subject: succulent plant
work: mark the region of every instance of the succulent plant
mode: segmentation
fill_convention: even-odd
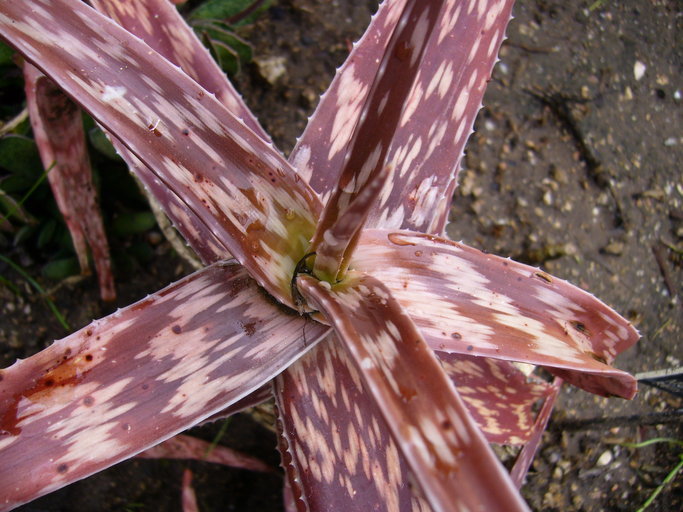
[[[338,73],[287,161],[274,147],[238,95],[166,0],[91,1],[114,22],[76,0],[0,2],[0,34],[107,130],[116,147],[207,266],[159,292],[90,325],[0,372],[0,493],[8,509],[139,453],[218,413],[225,414],[261,400],[272,390],[278,408],[282,459],[293,504],[300,510],[525,510],[517,489],[560,386],[524,373],[512,361],[541,366],[559,379],[600,395],[634,396],[636,380],[608,364],[639,337],[631,325],[594,297],[535,268],[477,251],[443,237],[459,163],[510,16],[511,1],[386,0]],[[496,458],[488,442],[519,445],[531,441],[511,477]],[[533,405],[545,399],[541,414],[535,418]]]

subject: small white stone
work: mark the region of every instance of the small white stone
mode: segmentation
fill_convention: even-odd
[[[259,73],[269,84],[273,85],[282,77],[287,73],[286,64],[286,59],[281,56],[273,56],[259,59],[254,59],[258,69]]]
[[[636,80],[640,80],[644,75],[646,70],[646,66],[643,62],[639,61],[636,61],[634,65],[634,75]]]
[[[610,464],[613,458],[613,453],[609,450],[605,450],[600,456],[597,461],[596,466],[601,467],[608,466],[606,465]]]

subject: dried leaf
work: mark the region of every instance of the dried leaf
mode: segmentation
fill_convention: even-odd
[[[27,63],[23,66],[27,104],[34,136],[41,155],[44,168],[48,171],[48,179],[57,204],[71,235],[72,240],[79,262],[82,274],[90,274],[87,246],[91,248],[99,280],[101,298],[105,301],[113,301],[116,296],[107,239],[104,230],[101,214],[97,202],[80,110],[53,82],[32,65]]]
[[[191,436],[179,434],[138,454],[137,458],[160,459],[186,459],[209,462],[252,471],[272,472],[275,470],[259,459],[222,445],[214,446],[210,443]]]
[[[192,486],[192,478],[193,476],[192,471],[186,468],[183,473],[181,499],[183,510],[183,512],[199,512],[199,508],[198,506],[195,492]]]

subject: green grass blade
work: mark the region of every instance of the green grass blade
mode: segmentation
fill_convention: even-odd
[[[5,256],[0,254],[0,261],[3,261],[13,268],[18,273],[41,295],[52,312],[62,326],[67,330],[72,330],[63,315],[59,311],[54,303],[46,294],[43,288],[29,275],[18,265]]]

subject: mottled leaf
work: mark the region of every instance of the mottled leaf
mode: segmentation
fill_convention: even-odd
[[[29,5],[22,2],[4,4],[0,18],[0,33],[73,97],[108,130],[122,140],[155,174],[216,236],[260,284],[283,303],[290,304],[290,281],[296,262],[305,254],[320,207],[316,195],[277,152],[237,119],[211,95],[139,40],[77,0],[37,0]]]
[[[512,364],[506,361],[459,354],[454,354],[438,351],[436,354],[446,373],[450,377],[473,418],[489,442],[510,445],[519,445],[528,442],[532,435],[536,414],[533,408],[540,400],[546,398],[550,392],[549,384],[532,376],[528,377]]]
[[[336,282],[342,278],[357,242],[357,238],[371,208],[385,184],[389,175],[387,168],[376,174],[362,189],[358,194],[347,194],[344,199],[350,199],[351,203],[338,211],[338,216],[328,228],[322,232],[319,247],[312,244],[311,251],[315,253],[315,262],[313,273],[318,277],[330,282]]]
[[[369,273],[386,284],[417,324],[434,350],[495,358],[541,365],[566,381],[594,393],[632,398],[636,390],[636,381],[629,374],[608,366],[616,356],[637,341],[638,334],[631,324],[593,296],[562,280],[552,277],[538,269],[499,257],[486,254],[462,244],[420,233],[364,230],[352,267]]]
[[[513,481],[517,488],[521,488],[523,484],[526,475],[541,443],[543,434],[546,428],[559,393],[562,383],[562,379],[556,378],[542,407],[538,414],[536,421],[532,429],[529,430],[529,438],[527,442],[521,450],[510,473]]]
[[[166,0],[136,0],[132,2],[122,2],[118,0],[89,0],[93,7],[106,14],[131,33],[139,37],[160,54],[179,67],[205,89],[211,93],[237,117],[243,120],[245,124],[266,141],[270,140],[268,136],[232,85],[176,9]]]
[[[331,324],[360,374],[364,388],[380,407],[400,451],[405,456],[430,505],[437,511],[458,510],[526,510],[525,504],[516,491],[506,471],[497,460],[438,361],[413,323],[385,286],[375,278],[349,274],[344,282],[334,287],[305,275],[297,279],[298,288],[312,306],[317,307]]]
[[[390,148],[386,162],[392,170],[392,189],[386,189],[381,201],[369,215],[368,226],[441,233],[445,226],[462,153],[481,103],[486,83],[490,76],[510,15],[512,0],[469,1],[450,0],[445,2],[434,32],[428,43],[416,78]],[[345,151],[375,75],[391,32],[405,2],[386,0],[365,34],[333,81],[292,154],[292,161],[314,188],[326,199],[335,185],[342,167]]]
[[[419,2],[408,2],[396,24],[373,79],[363,106],[359,112],[357,124],[347,145],[339,178],[330,198],[326,201],[325,208],[316,228],[311,250],[318,254],[314,267],[314,275],[331,282],[337,281],[338,272],[344,273],[343,260],[348,260],[355,244],[355,235],[373,204],[376,194],[365,200],[363,214],[348,238],[332,235],[336,224],[366,188],[380,182],[379,175],[387,172],[386,159],[407,101],[408,94],[421,67],[423,53],[438,18],[442,4],[439,0],[424,0]]]
[[[412,475],[392,436],[384,418],[363,388],[360,376],[336,336],[331,336],[291,366],[276,379],[275,390],[280,433],[280,449],[292,498],[299,510],[361,512],[371,511],[402,512],[430,510],[419,487],[412,483]]]
[[[26,98],[34,137],[39,149],[44,168],[49,169],[48,178],[55,200],[69,230],[82,274],[90,274],[87,246],[91,249],[99,280],[101,298],[105,301],[112,301],[116,297],[108,244],[93,182],[80,109],[48,78],[32,65],[27,63],[23,65]]]
[[[93,0],[93,6],[108,15],[123,27],[140,38],[173,63],[180,66],[182,70],[208,91],[213,93],[235,116],[244,120],[247,125],[265,140],[269,139],[235,90],[176,10],[166,0],[142,0],[132,3],[124,3],[112,0]],[[231,257],[229,252],[217,238],[213,231],[186,207],[181,198],[170,189],[117,139],[111,138],[117,150],[127,163],[131,171],[135,173],[163,207],[166,213],[204,263],[208,264]]]
[[[22,503],[100,470],[158,443],[228,406],[264,384],[320,339],[328,329],[317,324],[308,324],[297,314],[287,312],[267,299],[241,266],[234,264],[218,264],[200,271],[137,303],[95,322],[35,355],[0,372],[0,502],[6,507]]]

